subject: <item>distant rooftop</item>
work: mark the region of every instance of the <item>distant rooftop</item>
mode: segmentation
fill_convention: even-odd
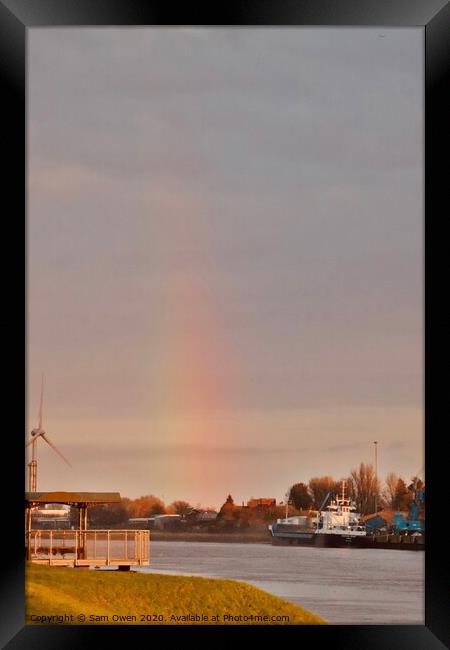
[[[182,516],[179,514],[168,514],[162,513],[164,514],[159,514],[153,515],[154,520],[155,519],[168,518],[179,518]]]

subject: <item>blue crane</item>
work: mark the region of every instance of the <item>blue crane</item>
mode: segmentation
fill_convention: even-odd
[[[420,504],[423,504],[425,500],[425,491],[423,487],[418,490],[418,477],[416,476],[411,487],[413,496],[407,518],[405,519],[402,513],[395,513],[393,519],[393,530],[400,533],[411,532],[424,532],[424,521],[419,519],[420,508]]]

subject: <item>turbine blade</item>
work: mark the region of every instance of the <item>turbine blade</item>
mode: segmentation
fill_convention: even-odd
[[[42,433],[41,436],[53,449],[71,468],[72,466],[70,463],[64,456],[57,448],[54,444],[50,442],[48,438],[47,439],[46,434]]]
[[[25,447],[27,447],[36,442],[36,441],[39,436],[35,436],[37,437],[33,437],[28,443],[26,443]]]
[[[43,405],[43,399],[44,379],[44,375],[42,372],[41,383],[41,392],[39,409],[38,420],[38,427],[40,431],[42,428]]]

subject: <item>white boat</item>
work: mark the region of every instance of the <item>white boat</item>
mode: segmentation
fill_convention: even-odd
[[[362,536],[366,536],[366,530],[360,519],[361,515],[356,512],[356,508],[353,502],[345,494],[346,482],[342,481],[342,494],[331,500],[325,510],[319,512],[316,522],[316,533],[319,535],[342,535],[354,537]]]
[[[360,518],[360,514],[356,512],[356,507],[350,498],[346,496],[346,482],[342,480],[342,491],[340,495],[333,498],[327,503],[332,494],[328,493],[319,511],[313,517],[297,516],[278,519],[276,523],[269,526],[273,538],[281,542],[320,546],[347,546],[362,540],[366,535],[366,529]]]

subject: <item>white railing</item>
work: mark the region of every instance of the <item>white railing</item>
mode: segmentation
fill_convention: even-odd
[[[67,530],[39,529],[26,532],[26,548],[28,560],[43,563],[54,564],[71,563],[75,565],[94,564],[101,566],[128,565],[149,565],[149,530]]]

